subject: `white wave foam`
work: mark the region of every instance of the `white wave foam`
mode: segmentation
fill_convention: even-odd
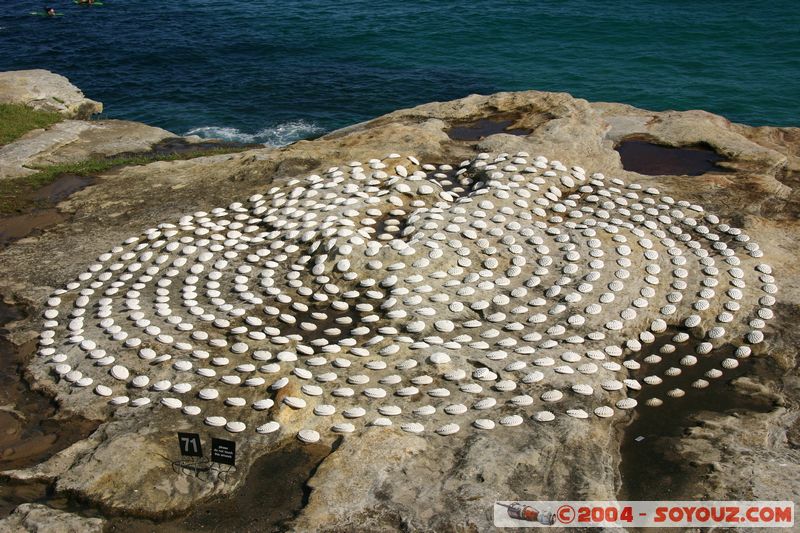
[[[284,146],[298,140],[305,139],[312,135],[321,133],[325,130],[318,125],[301,120],[296,120],[278,124],[274,126],[265,128],[255,133],[248,133],[232,127],[205,126],[192,129],[184,135],[197,135],[204,138],[217,139],[245,143],[260,143],[266,146]]]

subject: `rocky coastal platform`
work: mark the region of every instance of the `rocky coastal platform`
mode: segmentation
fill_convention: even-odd
[[[90,158],[111,157],[126,154],[144,153],[157,149],[161,144],[180,140],[188,145],[203,142],[198,136],[182,137],[168,131],[134,121],[91,118],[103,110],[103,105],[84,96],[82,92],[64,77],[45,70],[0,72],[0,103],[21,104],[36,110],[56,112],[66,118],[46,129],[35,129],[15,141],[0,147],[0,180],[28,176],[37,173],[36,169],[49,165],[76,163]]]
[[[702,111],[653,112],[613,103],[591,103],[566,94],[530,91],[470,97],[403,110],[287,147],[127,168],[107,175],[59,204],[65,221],[34,237],[19,239],[0,253],[0,292],[6,302],[26,308],[28,315],[5,326],[14,345],[32,347],[23,373],[31,388],[53,398],[61,418],[93,421],[97,429],[40,463],[1,473],[10,483],[41,483],[103,514],[167,519],[226,498],[245,498],[255,475],[284,484],[279,472],[258,467],[265,460],[302,449],[312,463],[283,526],[299,530],[488,530],[494,500],[637,499],[800,500],[797,355],[798,231],[800,128],[748,127]],[[233,440],[237,447],[237,471],[223,476],[178,469],[177,430]],[[16,525],[34,512],[26,506],[4,521]],[[259,506],[244,513],[256,518],[272,511]]]
[[[103,111],[102,103],[87,98],[80,89],[74,86],[66,77],[41,69],[29,70],[0,72],[0,103],[22,104],[35,110],[57,112],[71,119],[86,119]]]

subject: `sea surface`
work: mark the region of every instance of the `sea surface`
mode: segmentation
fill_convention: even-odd
[[[44,68],[66,75],[90,97],[105,103],[105,117],[137,120],[179,133],[280,145],[374,117],[396,109],[478,93],[532,89],[564,92],[595,101],[616,101],[650,109],[704,109],[746,124],[800,126],[800,6],[796,0],[747,1],[643,0],[634,1],[346,0],[189,0],[175,1],[105,0],[102,6],[79,6],[68,0],[6,0],[0,8],[0,70]],[[52,18],[30,15],[49,4],[64,16]]]

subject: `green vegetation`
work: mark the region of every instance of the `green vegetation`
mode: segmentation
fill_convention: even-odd
[[[37,111],[20,104],[0,104],[0,146],[7,144],[17,139],[29,131],[39,128],[45,128],[55,123],[60,122],[63,118],[60,114],[53,112]]]
[[[25,213],[37,208],[44,207],[45,201],[35,199],[34,195],[37,190],[55,181],[62,175],[94,176],[115,168],[143,165],[158,161],[170,161],[190,159],[205,156],[239,152],[247,149],[236,147],[221,147],[176,153],[129,155],[107,158],[100,158],[90,159],[74,163],[60,164],[37,168],[38,172],[28,176],[10,179],[0,180],[0,217]]]

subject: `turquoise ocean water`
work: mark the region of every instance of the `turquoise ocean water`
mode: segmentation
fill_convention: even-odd
[[[107,117],[138,120],[183,134],[190,132],[251,142],[281,144],[367,119],[399,108],[476,93],[531,89],[563,91],[592,100],[617,101],[652,109],[705,109],[748,124],[800,125],[800,15],[797,1],[556,1],[330,0],[174,1],[104,0],[104,6],[77,6],[71,0],[5,1],[0,9],[0,70],[44,68],[65,74],[89,96],[105,103]],[[50,4],[65,15],[52,20],[28,14]]]

